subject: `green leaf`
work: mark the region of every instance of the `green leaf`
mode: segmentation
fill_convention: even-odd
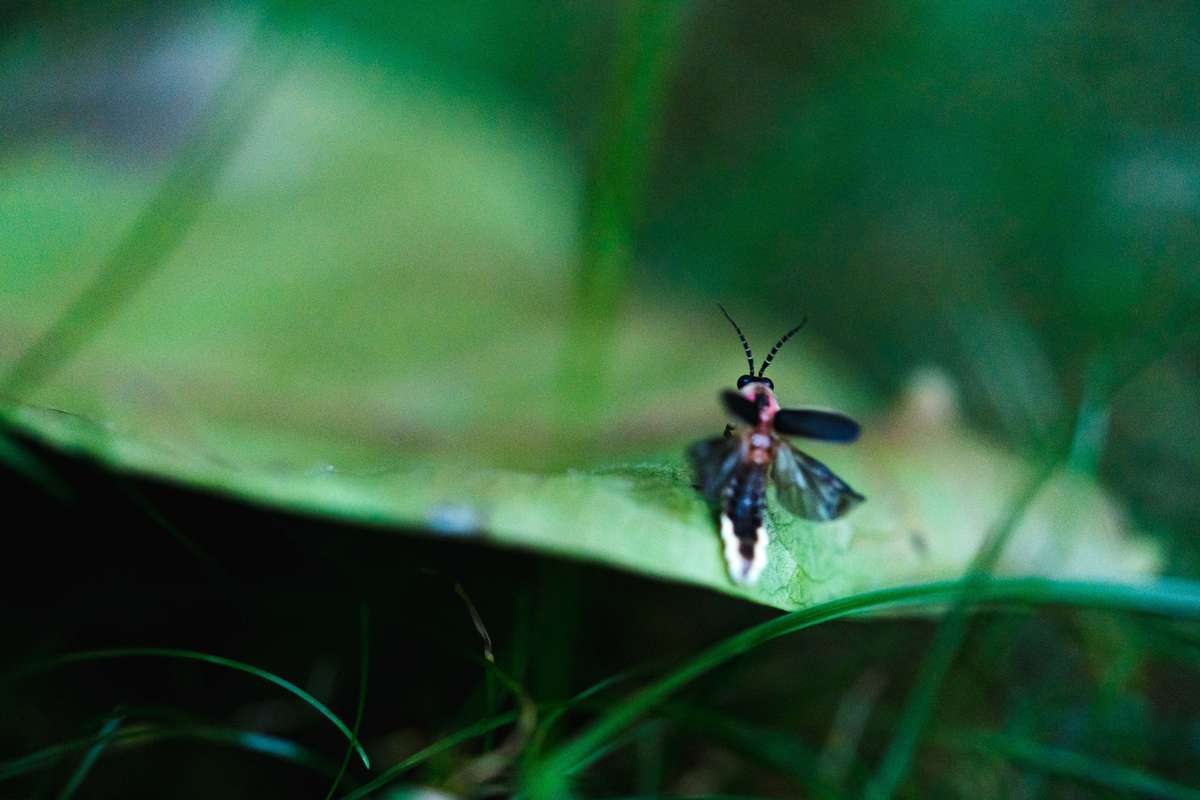
[[[679,460],[648,461],[617,467],[545,475],[505,469],[418,465],[372,474],[294,467],[234,466],[205,453],[108,430],[84,418],[25,407],[12,415],[18,426],[66,449],[86,452],[120,468],[155,474],[268,504],[401,530],[417,528],[448,536],[596,561],[658,577],[704,585],[782,608],[797,608],[877,588],[955,577],[962,572],[982,534],[999,514],[1023,465],[959,433],[914,438],[908,448],[901,434],[869,436],[857,451],[846,451],[842,469],[871,499],[847,519],[818,525],[773,512],[769,567],[757,586],[746,590],[728,580],[711,514],[691,486],[688,471]],[[1153,573],[1159,556],[1152,542],[1127,536],[1127,525],[1116,507],[1087,479],[1064,472],[1044,490],[1019,527],[999,570],[999,574],[1128,579]]]
[[[586,413],[561,385],[568,348],[581,181],[566,135],[483,90],[468,98],[437,92],[413,77],[375,74],[324,49],[315,38],[306,40],[250,125],[182,237],[155,263],[154,275],[71,343],[75,356],[7,407],[6,422],[23,433],[112,466],[283,508],[400,531],[419,531],[603,563],[662,579],[684,581],[789,610],[878,588],[958,576],[1029,470],[1023,461],[960,428],[939,389],[921,384],[903,406],[885,410],[821,349],[819,314],[771,366],[782,402],[834,405],[863,418],[866,434],[852,447],[817,446],[813,452],[869,499],[845,520],[815,526],[772,507],[770,564],[756,588],[738,588],[727,578],[713,518],[694,490],[681,454],[691,441],[719,433],[725,421],[716,397],[742,367],[741,348],[709,300],[680,289],[634,288],[614,318],[610,366],[594,377],[606,400]],[[133,171],[51,138],[7,150],[0,193],[0,373],[11,367],[91,281],[165,183],[154,171]],[[1153,574],[1159,566],[1158,548],[1134,532],[1118,507],[1086,476],[1062,472],[1048,484],[1014,533],[997,573],[1124,580]],[[726,299],[753,343],[772,342],[794,319],[761,319]]]

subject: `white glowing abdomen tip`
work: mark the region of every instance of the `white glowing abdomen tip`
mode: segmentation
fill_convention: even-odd
[[[734,532],[732,520],[724,514],[721,517],[721,536],[724,547],[724,552],[729,572],[735,582],[746,585],[752,585],[757,582],[767,563],[768,536],[764,526],[757,527],[752,557],[748,559],[741,552],[740,541]]]

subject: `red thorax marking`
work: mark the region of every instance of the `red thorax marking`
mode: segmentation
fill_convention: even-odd
[[[758,405],[758,422],[749,436],[749,446],[746,457],[752,464],[765,465],[770,463],[774,444],[774,437],[772,433],[772,421],[780,407],[771,390],[761,383],[751,383],[742,389],[743,395]]]

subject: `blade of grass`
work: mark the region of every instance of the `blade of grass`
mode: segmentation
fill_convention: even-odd
[[[583,761],[575,765],[572,774],[577,774],[585,771],[592,766],[602,761],[611,754],[626,747],[643,741],[659,732],[662,726],[656,722],[651,721],[636,726],[618,735],[593,752]]]
[[[714,740],[751,761],[775,772],[802,787],[804,796],[825,800],[839,796],[838,788],[824,776],[816,750],[796,734],[746,722],[713,710],[680,704],[668,704],[662,707],[662,716],[678,724],[680,730]]]
[[[887,683],[882,671],[872,667],[867,669],[843,695],[837,706],[824,746],[818,760],[818,772],[826,784],[840,791],[846,786],[847,780],[855,770],[860,745],[869,720]]]
[[[1068,435],[1053,437],[1041,467],[1011,505],[1005,518],[981,544],[964,579],[963,592],[941,622],[879,767],[866,789],[865,795],[871,800],[890,800],[908,773],[923,731],[931,715],[936,697],[965,636],[966,630],[966,608],[989,581],[1004,548],[1026,510],[1058,465],[1072,454],[1072,444],[1087,438],[1086,430],[1094,426],[1097,416],[1105,414],[1112,397],[1124,386],[1133,381],[1151,362],[1139,341],[1121,351],[1103,352],[1090,360],[1084,396],[1077,408]],[[1121,373],[1113,366],[1131,351],[1142,357]],[[1180,333],[1189,329],[1181,326]]]
[[[686,5],[675,0],[647,3],[628,0],[622,4],[623,29],[617,52],[609,97],[602,115],[603,125],[589,169],[572,319],[566,351],[563,413],[588,416],[601,406],[604,368],[622,295],[628,281],[633,247],[633,231],[640,212],[654,140],[660,124],[666,92],[678,47]]]
[[[1057,448],[1030,479],[1010,505],[1005,517],[981,544],[962,583],[962,590],[939,625],[933,642],[923,661],[915,685],[911,690],[879,768],[868,784],[865,795],[872,800],[889,800],[907,774],[922,734],[932,713],[936,697],[965,636],[967,627],[967,610],[987,585],[1006,543],[1029,507],[1059,465],[1061,457]]]
[[[640,794],[638,795],[629,795],[607,798],[603,800],[770,800],[762,796],[720,794],[716,795],[680,795]]]
[[[1200,800],[1200,790],[1165,780],[1143,770],[1060,748],[1045,746],[1035,741],[993,732],[969,732],[940,741],[943,745],[957,749],[967,749],[977,753],[1011,759],[1037,771],[1142,797],[1153,797],[1168,800]]]
[[[1153,316],[1158,321],[1146,327],[1142,314],[1134,317],[1127,329],[1112,332],[1112,344],[1107,345],[1114,354],[1105,376],[1110,382],[1105,393],[1111,399],[1151,365],[1163,359],[1186,342],[1200,339],[1200,301],[1190,297],[1183,297]]]
[[[484,719],[450,734],[387,770],[371,782],[344,796],[339,800],[358,800],[381,788],[401,775],[433,757],[469,739],[486,735],[505,725],[519,721],[517,712],[507,712]],[[565,702],[548,709],[543,722],[537,729],[532,742],[536,745],[538,735],[543,735],[548,726],[572,708],[588,700],[604,690],[628,678],[630,673],[622,673],[604,680],[581,692]]]
[[[663,723],[656,723],[646,736],[639,738],[635,744],[634,761],[634,782],[639,792],[646,794],[658,793],[661,789],[665,778],[664,750],[666,737],[670,726]]]
[[[356,739],[354,734],[331,710],[310,694],[295,684],[266,670],[235,660],[196,651],[166,648],[115,648],[65,654],[22,666],[2,677],[0,681],[7,681],[56,668],[73,664],[132,657],[151,657],[194,661],[227,668],[246,673],[271,683],[294,695],[313,708],[328,720],[351,742],[364,766],[370,768],[369,758]]]
[[[11,780],[50,766],[73,753],[93,747],[103,739],[107,738],[114,753],[124,749],[162,741],[181,739],[206,741],[229,745],[288,761],[331,774],[335,773],[333,766],[315,754],[292,741],[266,734],[219,727],[189,724],[170,726],[147,725],[127,726],[109,734],[104,733],[60,743],[21,757],[0,763],[0,781]]]
[[[514,697],[518,708],[515,727],[498,747],[493,747],[493,730],[484,733],[483,754],[456,771],[444,784],[456,794],[469,795],[475,793],[480,786],[506,770],[521,755],[537,725],[537,708],[525,687],[497,665],[492,638],[478,609],[461,583],[449,576],[429,568],[421,568],[420,572],[436,578],[450,585],[466,610],[482,646],[481,654],[468,656],[480,662],[484,669],[484,709],[489,716],[495,712],[497,687],[501,687]]]
[[[569,774],[571,767],[660,702],[718,666],[769,641],[829,621],[890,609],[940,605],[957,598],[962,592],[962,581],[950,581],[889,588],[838,599],[777,617],[722,640],[627,699],[617,703],[584,731],[531,767],[531,796],[538,798],[551,796],[536,793],[544,777],[546,787],[561,783],[552,776]],[[991,580],[975,598],[976,604],[1053,605],[1142,613],[1171,617],[1200,618],[1200,583],[1178,580],[1162,580],[1142,586],[1032,578]]]
[[[586,702],[607,689],[613,686],[630,679],[636,672],[630,671],[611,676],[597,683],[577,694],[569,700],[550,710],[545,714],[525,753],[527,764],[534,762],[544,746],[546,740],[553,726],[571,709]]]
[[[1113,364],[1110,358],[1100,356],[1091,358],[1088,363],[1076,418],[1076,423],[1066,461],[1072,470],[1093,476],[1097,474],[1099,464],[1108,435]]]
[[[497,666],[490,656],[484,659],[485,668],[493,675],[498,683],[514,697],[517,705],[517,714],[513,729],[501,744],[468,763],[447,780],[446,785],[453,793],[468,796],[476,794],[480,786],[502,774],[518,759],[532,736],[537,724],[537,707],[524,688]]]
[[[369,665],[370,626],[368,605],[364,601],[360,605],[359,613],[360,641],[360,664],[359,689],[354,724],[351,734],[351,739],[330,789],[325,796],[325,800],[331,800],[343,778],[359,741],[359,733],[365,706]]]
[[[404,773],[418,766],[433,757],[471,739],[475,738],[515,721],[517,717],[516,712],[508,712],[487,718],[448,735],[421,750],[388,769],[372,781],[342,796],[340,800],[358,800],[371,794],[394,780]]]
[[[492,716],[447,736],[390,768],[368,783],[343,796],[341,800],[363,797],[382,788],[425,761],[471,738],[486,736],[509,722],[515,722],[514,729],[500,746],[472,760],[448,779],[446,784],[457,794],[469,795],[481,784],[503,771],[520,756],[523,748],[533,733],[537,723],[537,708],[523,687],[496,666],[490,647],[490,638],[485,634],[484,638],[489,644],[483,655],[470,654],[468,658],[477,659],[516,700],[517,711]]]
[[[204,121],[185,144],[168,175],[125,234],[98,269],[97,274],[49,328],[23,352],[0,379],[0,397],[20,398],[34,391],[83,348],[169,259],[211,198],[221,172],[290,61],[294,48],[274,41],[277,25],[295,17],[281,13],[286,3],[276,2],[269,5],[230,73],[199,116]]]
[[[538,697],[559,699],[568,695],[578,656],[581,650],[582,624],[580,617],[584,595],[584,572],[579,565],[563,561],[546,559],[538,564],[536,578],[533,583],[535,591],[534,626],[537,632],[538,658],[531,666],[529,690]]]
[[[114,716],[107,721],[101,729],[94,742],[88,749],[79,765],[58,795],[58,800],[69,800],[86,778],[95,763],[107,747],[122,723],[124,718],[120,716]]]

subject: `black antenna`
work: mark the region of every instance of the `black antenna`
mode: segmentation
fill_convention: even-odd
[[[761,377],[771,362],[776,353],[788,339],[805,326],[807,322],[807,316],[805,316],[800,323],[785,334],[772,348],[770,352],[764,361],[757,375]]]
[[[754,374],[754,364],[751,349],[740,328],[720,303],[717,304],[719,308],[727,319],[735,329],[738,335],[748,360],[750,376]]]

